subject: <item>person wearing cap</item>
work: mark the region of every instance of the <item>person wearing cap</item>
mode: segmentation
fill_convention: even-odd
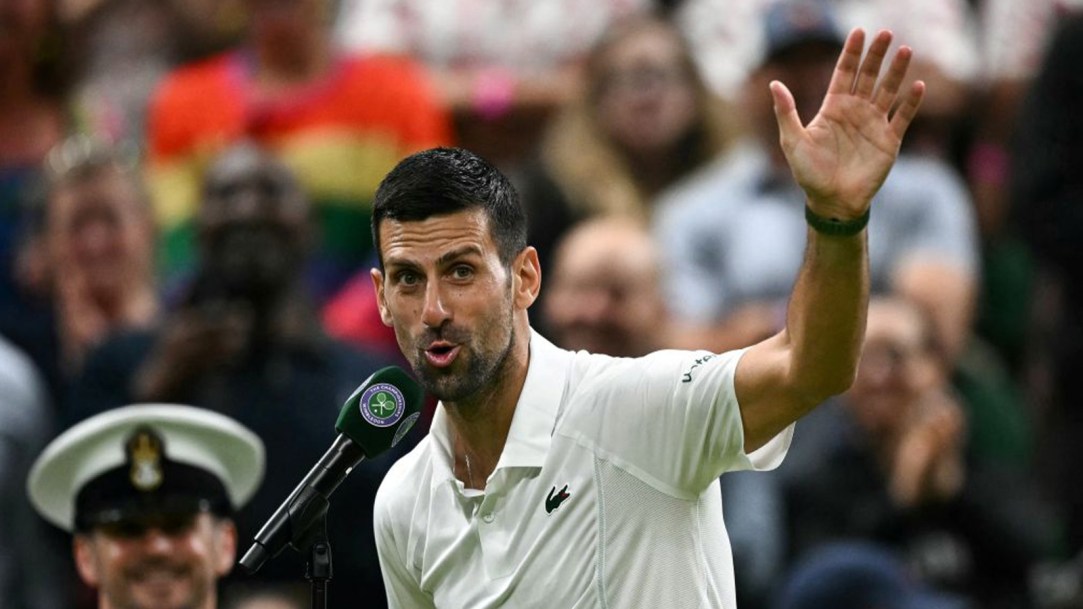
[[[804,255],[803,193],[793,179],[782,155],[767,84],[775,79],[791,85],[802,121],[814,117],[820,92],[827,88],[836,56],[845,41],[833,3],[823,0],[775,0],[767,10],[763,20],[764,51],[758,68],[747,79],[741,100],[750,134],[714,165],[663,197],[656,206],[655,231],[668,272],[663,287],[674,318],[673,347],[743,348],[777,332],[785,319],[785,303]],[[954,363],[970,336],[979,263],[976,223],[970,197],[960,176],[946,163],[903,150],[876,196],[869,222],[871,291],[898,294],[929,309],[949,361]]]
[[[214,158],[203,177],[203,195],[196,225],[201,259],[189,283],[178,290],[177,302],[157,327],[112,336],[90,354],[72,393],[69,415],[75,421],[127,403],[186,403],[229,415],[254,431],[269,448],[268,469],[274,472],[236,518],[239,538],[247,544],[334,439],[334,422],[341,405],[367,376],[391,362],[386,358],[328,337],[320,326],[312,301],[304,289],[304,270],[311,261],[312,208],[293,172],[267,150],[246,142]],[[356,523],[369,521],[375,488],[405,442],[383,456],[361,463],[336,495],[328,515],[328,530],[339,575],[349,566],[355,570],[350,577],[335,576],[328,602],[333,609],[348,609],[356,598],[382,586],[371,528]],[[302,555],[286,551],[246,580],[307,593]]]
[[[162,404],[138,404],[110,410],[73,426],[50,443],[32,466],[26,485],[31,502],[44,519],[74,535],[73,552],[77,570],[84,582],[97,590],[99,609],[214,609],[217,605],[217,580],[232,570],[238,537],[231,516],[252,497],[262,480],[264,468],[264,445],[254,433],[227,416],[189,406]]]

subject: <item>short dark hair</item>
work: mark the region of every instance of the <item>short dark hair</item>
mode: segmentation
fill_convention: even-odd
[[[501,262],[506,265],[527,245],[527,221],[516,191],[506,176],[478,155],[460,148],[435,148],[416,153],[402,160],[382,180],[376,192],[373,205],[372,224],[373,239],[381,267],[383,263],[379,231],[380,222],[385,219],[407,222],[424,220],[433,216],[446,215],[474,208],[484,209],[492,237],[497,246]]]

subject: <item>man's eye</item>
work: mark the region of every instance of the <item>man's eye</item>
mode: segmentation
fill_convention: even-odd
[[[473,275],[473,270],[471,267],[463,265],[454,267],[452,271],[452,275],[457,279],[467,279]]]
[[[409,271],[405,271],[398,274],[398,282],[403,285],[407,286],[411,286],[417,284],[419,280],[418,274]]]

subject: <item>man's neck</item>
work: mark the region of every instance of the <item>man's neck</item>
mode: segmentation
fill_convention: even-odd
[[[519,333],[504,365],[497,373],[492,384],[468,399],[457,402],[444,402],[452,434],[452,448],[456,462],[462,459],[469,470],[467,484],[484,489],[484,482],[494,470],[503,451],[518,402],[524,387],[529,363],[529,341],[530,331],[528,325],[524,331]]]

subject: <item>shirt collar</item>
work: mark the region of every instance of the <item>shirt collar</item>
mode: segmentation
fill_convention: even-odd
[[[515,409],[505,445],[495,469],[519,467],[542,467],[547,455],[565,387],[569,364],[572,353],[558,348],[531,328],[530,355],[525,383]],[[436,410],[430,428],[430,435],[437,448],[433,464],[432,486],[436,486],[455,479],[453,471],[453,457],[450,425],[441,401]]]

